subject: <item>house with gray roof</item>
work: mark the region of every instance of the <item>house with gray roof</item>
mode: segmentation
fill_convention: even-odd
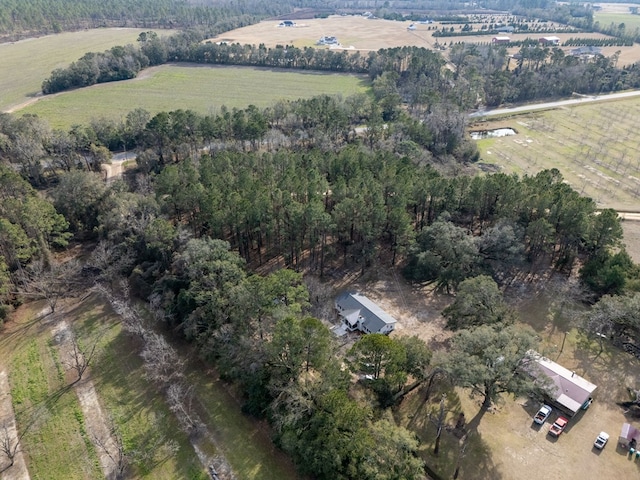
[[[365,296],[359,293],[353,293],[347,292],[339,296],[336,300],[335,305],[337,312],[342,324],[347,331],[360,331],[363,333],[378,333],[387,334],[394,330],[397,320],[372,301]]]

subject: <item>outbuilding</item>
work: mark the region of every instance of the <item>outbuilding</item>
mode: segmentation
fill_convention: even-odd
[[[623,423],[621,431],[618,442],[622,447],[627,448],[631,447],[633,445],[637,445],[640,441],[640,430],[628,423]]]
[[[542,37],[539,39],[539,43],[547,45],[559,45],[560,43],[560,38],[556,36],[544,36],[546,37]]]
[[[492,38],[492,43],[497,44],[505,44],[510,42],[510,37],[506,36],[497,36]]]

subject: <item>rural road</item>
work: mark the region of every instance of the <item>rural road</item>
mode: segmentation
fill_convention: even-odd
[[[469,115],[470,119],[509,114],[519,113],[537,110],[555,108],[560,107],[600,101],[605,101],[640,96],[640,90],[627,91],[603,95],[583,96],[570,99],[551,102],[537,103],[522,105],[516,107],[492,109],[493,110],[480,110]]]

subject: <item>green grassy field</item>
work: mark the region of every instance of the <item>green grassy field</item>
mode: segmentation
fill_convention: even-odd
[[[98,343],[97,354],[92,364],[90,375],[105,415],[120,434],[126,451],[130,456],[130,478],[203,480],[209,478],[186,435],[182,431],[160,392],[145,377],[141,360],[137,353],[140,347],[136,339],[123,332],[119,319],[100,297],[92,295],[82,301],[66,304],[64,317],[81,345]],[[0,337],[0,369],[8,372],[14,408],[19,432],[36,419],[23,438],[22,449],[31,478],[66,479],[101,478],[102,474],[96,450],[91,437],[87,432],[83,412],[74,389],[69,386],[75,376],[60,363],[57,347],[52,343],[51,329],[56,323],[51,316],[41,317],[42,301],[22,307],[3,328]],[[284,480],[297,478],[290,461],[274,448],[266,434],[253,421],[241,414],[239,404],[230,396],[224,386],[201,371],[203,367],[191,365],[188,372],[190,381],[194,386],[201,409],[201,415],[240,480]],[[198,440],[201,450],[208,455],[219,453],[210,439],[204,437]]]
[[[97,85],[44,98],[20,111],[25,114],[36,114],[45,119],[55,128],[67,128],[74,124],[86,124],[93,118],[105,118],[120,120],[131,110],[140,107],[154,113],[179,109],[190,109],[202,114],[217,113],[222,106],[243,108],[251,104],[261,107],[266,107],[281,99],[292,100],[323,94],[341,94],[345,96],[368,90],[368,80],[364,76],[310,72],[263,69],[247,67],[232,67],[189,65],[166,65],[141,72],[139,78],[127,81]]]
[[[640,28],[640,15],[633,15],[630,13],[600,13],[596,12],[594,15],[594,22],[599,22],[601,26],[607,26],[611,24],[617,25],[624,23],[627,32],[633,32],[636,28]]]
[[[486,121],[475,124],[473,129],[490,129],[498,127],[512,127],[518,135],[486,139],[478,141],[482,162],[492,165],[499,171],[532,175],[544,169],[557,168],[573,188],[582,194],[591,197],[602,207],[636,211],[640,202],[640,146],[637,141],[637,125],[640,120],[640,98],[592,103]]]
[[[111,29],[97,29],[53,35],[16,42],[0,44],[0,57],[2,65],[0,69],[0,110],[6,110],[27,101],[40,91],[42,83],[55,68],[64,68],[88,52],[101,52],[117,45],[123,45],[135,42],[142,29],[109,28]],[[168,32],[158,32],[162,35]]]
[[[102,476],[96,453],[84,427],[83,416],[74,391],[66,385],[61,371],[56,352],[45,335],[40,335],[27,342],[12,358],[10,379],[17,422],[20,428],[29,428],[22,441],[23,448],[27,455],[30,474],[35,478],[97,478]]]

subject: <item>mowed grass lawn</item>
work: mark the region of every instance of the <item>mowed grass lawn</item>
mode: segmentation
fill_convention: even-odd
[[[91,119],[102,118],[120,120],[135,108],[143,108],[154,114],[159,112],[180,109],[189,109],[204,115],[219,112],[222,106],[244,108],[251,104],[261,107],[267,107],[280,100],[294,100],[323,94],[347,96],[367,91],[369,85],[368,78],[363,76],[315,72],[280,70],[246,67],[233,67],[186,64],[176,64],[156,67],[141,72],[138,78],[133,80],[103,84],[46,97],[20,111],[21,114],[36,114],[45,119],[55,128],[67,128],[75,124],[87,124]]]
[[[135,44],[137,37],[144,29],[114,28],[64,33],[9,43],[0,43],[0,110],[4,111],[31,99],[40,91],[42,83],[51,73],[55,68],[64,68],[88,52],[101,52],[117,45]],[[158,31],[159,35],[168,35],[171,31]]]

